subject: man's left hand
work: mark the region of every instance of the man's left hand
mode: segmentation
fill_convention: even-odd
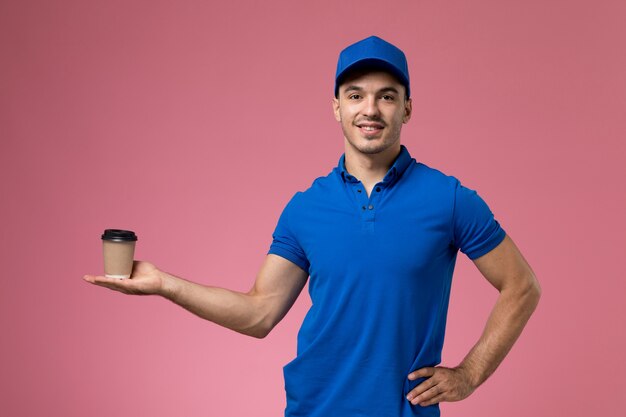
[[[471,382],[470,377],[466,369],[458,367],[457,368],[435,367],[425,367],[408,374],[408,380],[414,380],[420,378],[428,378],[407,394],[407,399],[414,405],[426,406],[435,404],[444,401],[452,402],[461,400],[469,396],[475,389]]]

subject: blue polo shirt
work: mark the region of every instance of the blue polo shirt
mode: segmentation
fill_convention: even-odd
[[[286,417],[382,417],[439,416],[439,405],[423,407],[411,405],[405,395],[422,380],[410,381],[406,378],[411,371],[440,363],[452,277],[458,250],[474,259],[486,254],[504,239],[505,233],[482,198],[474,191],[461,185],[459,181],[412,159],[406,147],[402,146],[400,154],[382,181],[376,184],[369,198],[361,181],[346,171],[343,154],[337,167],[327,176],[316,179],[308,190],[295,194],[280,216],[269,252],[293,262],[310,275],[309,290],[312,303],[298,334],[297,357],[284,367],[285,388],[287,397]]]

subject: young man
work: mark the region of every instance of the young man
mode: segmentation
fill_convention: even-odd
[[[286,416],[330,417],[356,417],[439,416],[439,401],[459,401],[472,393],[493,372],[511,348],[539,301],[540,288],[530,267],[477,193],[462,186],[458,180],[415,161],[400,141],[401,126],[411,118],[410,82],[404,52],[378,37],[369,37],[341,51],[336,74],[334,113],[344,132],[345,152],[336,168],[326,177],[318,178],[307,191],[295,193],[279,218],[270,250],[251,290],[247,294],[199,285],[163,272],[148,262],[136,261],[131,279],[118,280],[97,276],[84,276],[88,282],[131,294],[159,294],[203,318],[239,332],[262,338],[286,315],[310,276],[309,290],[313,304],[299,331],[297,357],[284,368],[287,401]],[[466,254],[500,294],[479,340],[458,367],[439,367],[453,270],[459,249]]]

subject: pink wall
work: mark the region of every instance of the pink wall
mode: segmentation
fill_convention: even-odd
[[[209,2],[199,1],[6,1],[0,3],[0,158],[2,206],[0,305],[0,413],[9,416],[280,416],[285,405],[281,367],[295,355],[295,334],[309,302],[306,294],[267,340],[252,340],[205,322],[161,299],[129,297],[85,284],[82,275],[102,272],[99,234],[107,227],[131,228],[140,235],[136,258],[149,260],[170,272],[211,285],[247,291],[265,255],[279,212],[294,192],[332,169],[342,152],[342,137],[330,109],[336,55],[345,45],[374,33],[399,45],[409,57],[415,114],[402,139],[417,159],[458,177],[481,193],[534,268],[544,289],[542,302],[518,344],[494,376],[465,402],[443,405],[444,416],[623,416],[626,412],[626,361],[624,256],[626,252],[625,136],[626,132],[626,9],[624,1],[308,1]],[[496,294],[464,256],[460,256],[454,283],[444,364],[455,365],[477,339]]]

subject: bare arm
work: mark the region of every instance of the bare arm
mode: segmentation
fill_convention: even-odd
[[[83,278],[88,282],[128,294],[152,294],[161,295],[200,317],[222,326],[244,334],[260,338],[265,337],[271,330],[285,315],[291,307],[304,286],[308,276],[302,269],[284,258],[270,254],[266,258],[258,274],[251,290],[245,293],[197,284],[159,270],[149,262],[135,261],[130,279],[123,280],[87,275]]]
[[[496,369],[517,340],[539,301],[541,292],[539,284],[532,270],[508,235],[500,246],[490,253],[475,260],[474,263],[487,280],[501,293],[491,313],[481,337],[459,366],[468,370],[473,385],[478,386],[484,382]]]
[[[481,337],[461,363],[456,368],[435,367],[423,368],[410,374],[408,379],[428,378],[414,389],[407,398],[414,404],[429,405],[443,401],[457,401],[467,397],[492,374],[513,346],[536,307],[540,297],[541,290],[533,271],[509,236],[506,236],[502,243],[487,254],[473,261],[483,275],[500,293],[496,303],[492,310]]]

